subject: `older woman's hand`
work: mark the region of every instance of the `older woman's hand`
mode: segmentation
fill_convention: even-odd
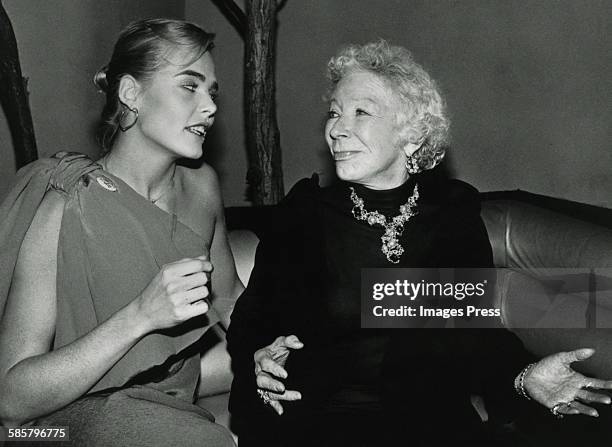
[[[563,415],[583,414],[598,418],[598,411],[589,405],[594,403],[605,404],[610,404],[612,400],[609,395],[599,390],[612,390],[612,380],[602,380],[587,377],[573,370],[570,366],[572,362],[585,360],[596,352],[592,349],[579,349],[574,351],[557,353],[544,358],[535,364],[524,379],[524,386],[528,394],[535,400],[550,409],[555,409],[554,414]]]
[[[287,359],[292,349],[302,349],[303,343],[294,335],[280,336],[271,344],[255,352],[254,356],[256,380],[259,394],[265,403],[269,403],[274,410],[280,415],[284,412],[283,407],[280,401],[293,401],[301,399],[301,395],[298,391],[286,390],[284,384],[279,379],[283,379],[287,378],[288,374],[284,367]]]

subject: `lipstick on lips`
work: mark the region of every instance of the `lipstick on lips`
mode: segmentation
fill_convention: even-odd
[[[187,131],[192,133],[200,137],[204,137],[206,134],[208,127],[206,124],[200,123],[198,124],[192,125],[185,128]]]
[[[347,160],[351,158],[356,154],[359,153],[356,151],[336,151],[338,152],[333,152],[333,155],[334,161],[342,161]]]

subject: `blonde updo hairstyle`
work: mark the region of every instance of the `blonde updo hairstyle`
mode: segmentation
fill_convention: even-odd
[[[327,72],[331,92],[343,77],[354,71],[367,71],[377,75],[392,89],[399,101],[400,109],[396,117],[398,131],[399,145],[403,146],[408,143],[423,143],[414,155],[420,170],[432,169],[442,160],[449,142],[449,131],[450,121],[447,115],[446,105],[435,82],[421,66],[414,61],[410,52],[403,47],[389,45],[384,39],[362,45],[351,45],[343,49],[328,62]]]
[[[103,109],[97,132],[97,137],[104,153],[109,151],[115,139],[119,125],[119,120],[123,106],[119,98],[118,91],[121,78],[125,75],[130,75],[140,82],[145,82],[151,78],[157,70],[169,63],[168,57],[173,50],[184,49],[190,51],[193,55],[192,59],[185,64],[189,65],[199,59],[204,53],[212,49],[214,35],[206,32],[197,25],[180,20],[164,19],[147,19],[130,23],[121,33],[115,45],[111,61],[94,75],[94,83],[100,91],[106,93],[106,103]]]

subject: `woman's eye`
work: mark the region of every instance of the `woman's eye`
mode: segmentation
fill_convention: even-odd
[[[331,110],[329,111],[328,112],[328,119],[333,119],[339,117],[339,114],[335,111]]]
[[[217,99],[219,95],[219,93],[215,91],[211,91],[213,92],[209,92],[209,95],[213,102],[215,102]]]
[[[197,84],[193,83],[183,84],[183,88],[192,92],[195,92],[198,86]]]
[[[355,112],[357,116],[366,116],[371,115],[368,112],[362,109],[356,109],[356,112]]]

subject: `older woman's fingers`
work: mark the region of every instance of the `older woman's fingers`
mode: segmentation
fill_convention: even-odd
[[[564,412],[567,414],[571,414],[569,410],[576,410],[580,413],[586,415],[594,417],[598,417],[599,415],[597,411],[593,408],[584,404],[574,400],[575,401],[571,401],[568,405],[569,407],[567,411]]]
[[[287,371],[280,365],[274,360],[268,356],[265,356],[258,360],[259,365],[262,371],[269,373],[277,377],[282,378],[287,378]]]
[[[282,404],[278,401],[274,400],[270,400],[269,405],[276,411],[278,415],[282,415],[284,411]]]
[[[288,336],[280,336],[275,339],[271,346],[273,349],[278,348],[282,348],[301,349],[303,346],[303,344],[296,335],[290,335]]]
[[[266,349],[260,349],[254,354],[255,368],[255,373],[258,374],[262,371],[269,373],[281,378],[286,378],[287,374],[286,370],[273,358],[273,353]]]
[[[584,388],[601,389],[612,389],[612,380],[607,380],[595,379],[587,378],[588,382],[584,385]]]
[[[301,395],[298,391],[288,390],[281,394],[280,394],[272,392],[269,393],[269,397],[274,400],[293,401],[300,400],[302,396]]]
[[[285,338],[284,343],[286,347],[288,347],[294,349],[300,349],[304,346],[302,342],[300,341],[296,335],[290,335],[286,337]]]
[[[256,382],[258,387],[265,390],[272,391],[278,393],[282,393],[285,391],[285,387],[283,383],[275,379],[268,374],[264,373],[259,373],[256,377]]]
[[[583,401],[588,402],[594,402],[604,404],[611,404],[612,400],[608,395],[595,392],[587,390],[580,390],[576,393],[576,397]]]
[[[572,363],[576,361],[581,361],[587,359],[592,356],[595,352],[595,350],[590,348],[582,348],[571,351],[567,352],[560,352],[559,355],[562,362],[568,364]]]
[[[576,394],[576,398],[582,401],[587,403],[592,402],[600,404],[609,405],[612,401],[608,395],[587,390],[579,390]]]

